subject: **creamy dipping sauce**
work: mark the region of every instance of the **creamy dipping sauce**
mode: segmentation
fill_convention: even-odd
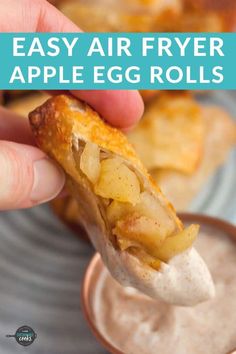
[[[165,354],[225,354],[236,347],[236,245],[223,234],[207,227],[201,226],[201,232],[195,245],[208,266],[214,281],[217,295],[212,299],[193,307],[179,307],[167,304],[161,301],[154,300],[140,293],[132,288],[123,288],[111,277],[105,268],[102,272],[98,281],[94,298],[94,310],[97,327],[104,337],[115,346],[127,354],[154,354],[158,353]]]

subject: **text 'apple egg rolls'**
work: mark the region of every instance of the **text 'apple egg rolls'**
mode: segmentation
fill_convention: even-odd
[[[29,115],[31,125],[37,144],[63,167],[67,176],[67,185],[70,192],[77,200],[80,212],[81,221],[95,247],[100,253],[104,262],[114,277],[124,285],[133,286],[153,297],[161,296],[157,283],[153,283],[155,274],[162,272],[163,264],[167,263],[175,256],[183,253],[190,248],[198,233],[198,225],[192,225],[184,229],[173,208],[152,180],[124,135],[118,130],[107,125],[88,105],[69,96],[61,95],[50,99]],[[182,297],[183,290],[179,289],[178,299],[161,294],[165,300],[184,304],[189,303],[187,294]],[[200,271],[192,277],[198,277],[201,271],[206,273],[204,262],[194,256],[201,264]],[[194,280],[186,277],[185,281],[189,283]],[[209,285],[210,274],[207,279]],[[161,290],[166,291],[166,286]]]

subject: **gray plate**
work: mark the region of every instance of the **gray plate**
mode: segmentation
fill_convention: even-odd
[[[236,149],[234,149],[224,164],[207,182],[197,197],[192,203],[189,210],[193,212],[198,212],[222,218],[232,222],[236,224]],[[215,91],[203,96],[199,95],[199,101],[204,104],[216,104],[225,108],[236,120],[236,92],[234,91],[229,92],[219,91]]]
[[[75,237],[53,216],[47,205],[28,210],[11,212],[1,212],[0,217],[0,234],[1,238],[0,257],[0,353],[7,354],[23,353],[40,354],[99,354],[105,352],[96,341],[91,334],[81,312],[80,303],[80,287],[84,271],[93,253],[92,248]],[[204,189],[191,205],[191,211],[202,212],[222,217],[236,224],[236,149],[231,154],[224,166],[210,179]],[[6,338],[5,335],[15,333],[16,329],[23,325],[30,325],[38,335],[35,341],[30,347],[22,347],[12,338]],[[236,116],[235,93],[216,92],[200,99],[204,101],[220,104]]]

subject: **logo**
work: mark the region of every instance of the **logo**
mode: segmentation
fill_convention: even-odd
[[[15,334],[7,334],[6,337],[9,338],[16,338],[14,339],[18,342],[17,343],[23,346],[28,346],[32,344],[37,337],[37,335],[31,327],[25,325],[23,326],[22,326],[16,330]]]

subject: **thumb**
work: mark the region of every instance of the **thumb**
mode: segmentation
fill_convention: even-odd
[[[35,147],[6,141],[0,141],[0,210],[23,208],[31,207],[38,204],[45,202],[53,198],[62,190],[65,180],[64,172],[41,151]]]

